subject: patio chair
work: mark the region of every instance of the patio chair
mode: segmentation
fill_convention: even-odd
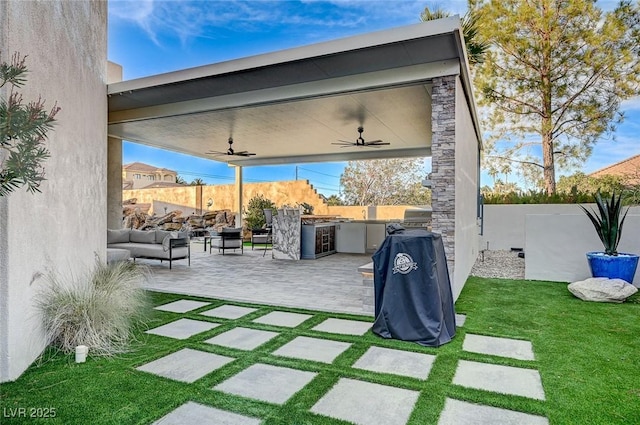
[[[265,229],[267,230],[265,248],[264,247],[263,258],[266,254],[266,251],[268,247],[267,243],[272,243],[272,221],[273,213],[272,209],[263,209],[263,211],[265,218]]]
[[[214,248],[218,248],[219,253],[221,250],[223,255],[225,254],[225,250],[230,249],[236,250],[239,249],[241,250],[241,254],[243,254],[243,243],[242,228],[224,228],[219,232],[218,237],[212,237],[210,243],[210,254],[213,247]]]

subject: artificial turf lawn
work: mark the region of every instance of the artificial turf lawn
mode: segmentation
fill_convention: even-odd
[[[636,295],[621,305],[582,302],[575,298],[559,283],[470,278],[456,305],[457,312],[467,314],[467,320],[452,342],[439,348],[429,348],[406,342],[381,339],[370,332],[361,337],[331,334],[330,339],[354,343],[330,365],[274,356],[270,353],[299,335],[321,338],[329,335],[309,330],[328,317],[371,319],[352,315],[315,312],[312,318],[292,329],[259,324],[250,321],[274,310],[310,313],[305,310],[253,305],[169,294],[152,293],[154,306],[180,299],[212,301],[212,305],[184,314],[154,311],[145,328],[141,330],[131,352],[113,359],[90,358],[86,364],[75,364],[72,357],[49,351],[16,381],[0,385],[0,423],[95,424],[150,424],[189,400],[264,419],[265,424],[340,424],[344,422],[310,413],[309,409],[343,376],[422,392],[408,423],[413,424],[436,424],[446,397],[464,400],[547,416],[552,424],[640,424],[640,296]],[[282,406],[246,399],[216,391],[212,387],[258,361],[264,363],[318,372],[318,376]],[[457,363],[461,359],[532,368],[540,371],[546,396],[545,402],[466,388],[451,384]],[[183,348],[188,347],[229,356],[238,359],[191,384],[174,381],[135,370],[138,366]],[[371,345],[435,354],[437,358],[426,381],[354,369],[350,367]],[[465,352],[461,350],[465,332],[530,340],[537,360],[529,362]],[[280,335],[254,350],[248,352],[210,345],[201,341],[240,325],[258,329],[278,331]],[[182,341],[143,333],[144,329],[157,327],[180,317],[188,317],[217,322],[224,325]],[[222,304],[232,304],[259,307],[257,311],[236,320],[215,319],[196,314]],[[25,408],[27,412],[42,413],[51,408],[55,409],[55,418],[40,419],[10,417],[16,408]]]

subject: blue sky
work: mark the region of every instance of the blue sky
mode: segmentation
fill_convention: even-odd
[[[279,50],[419,22],[420,12],[427,6],[434,8],[440,6],[454,13],[463,14],[466,8],[466,0],[443,2],[403,0],[388,1],[366,0],[239,1],[235,0],[207,1],[109,0],[108,59],[123,66],[123,78],[127,80]],[[199,177],[209,184],[224,184],[233,182],[233,170],[225,164],[125,142],[123,146],[123,163],[138,161],[176,170],[187,182]],[[616,132],[616,141],[602,140],[594,149],[593,154],[582,170],[587,173],[640,153],[640,98],[623,103],[626,119]],[[339,177],[346,163],[298,164],[297,171],[299,179],[307,179],[326,196],[339,191]],[[244,181],[294,180],[296,176],[296,165],[271,167],[245,167]],[[599,6],[606,9],[613,7],[615,1],[600,1]],[[492,184],[492,179],[483,173],[482,184]]]

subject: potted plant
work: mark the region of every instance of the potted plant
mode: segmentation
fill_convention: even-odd
[[[598,211],[592,210],[590,211],[580,205],[591,221],[604,247],[604,252],[587,252],[587,258],[593,277],[606,277],[610,279],[620,278],[632,284],[638,262],[638,255],[625,253],[618,253],[617,248],[622,235],[623,226],[628,210],[623,213],[620,195],[616,196],[615,192],[611,194],[611,199],[603,199],[599,191],[594,195]]]

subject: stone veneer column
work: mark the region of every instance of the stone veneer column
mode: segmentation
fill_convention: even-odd
[[[446,76],[432,79],[432,169],[432,230],[442,235],[450,276],[453,283],[455,260],[455,105],[456,76]]]

